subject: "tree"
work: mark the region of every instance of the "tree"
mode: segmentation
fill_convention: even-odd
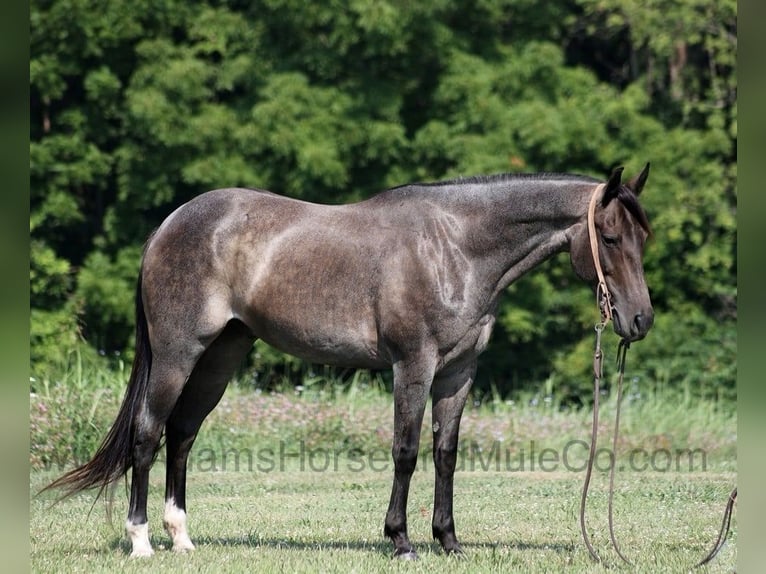
[[[652,173],[644,199],[655,232],[644,261],[657,313],[657,329],[640,345],[646,378],[677,383],[697,374],[716,388],[734,388],[736,287],[736,3],[701,0],[685,3],[585,0],[553,3],[530,0],[408,3],[366,0],[306,4],[295,0],[115,2],[97,6],[92,0],[34,0],[31,7],[31,283],[33,371],[50,371],[80,339],[105,353],[130,351],[134,284],[144,239],[175,207],[207,189],[228,186],[258,187],[309,200],[335,203],[356,200],[396,184],[465,175],[511,171],[569,171],[603,177],[618,163],[635,172],[651,160]],[[574,279],[563,256],[512,286],[501,307],[495,336],[481,363],[479,388],[494,384],[503,392],[553,381],[560,393],[576,395],[587,385],[594,305],[590,293]],[[295,362],[261,348],[258,365],[300,375]],[[666,359],[688,338],[695,341],[668,372]],[[695,361],[704,352],[716,360]]]

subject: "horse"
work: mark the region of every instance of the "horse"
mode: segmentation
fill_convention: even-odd
[[[461,415],[475,376],[478,356],[486,347],[495,322],[499,298],[511,283],[555,254],[568,250],[574,274],[599,291],[587,219],[588,206],[594,204],[596,256],[603,268],[614,331],[628,343],[643,338],[653,324],[653,311],[643,271],[643,247],[651,232],[646,214],[638,200],[649,173],[648,163],[639,174],[623,184],[621,166],[605,181],[574,174],[505,174],[399,186],[352,204],[324,205],[292,199],[262,190],[231,188],[205,192],[173,211],[149,237],[144,247],[135,295],[136,321],[135,355],[127,389],[116,419],[92,459],[46,486],[65,490],[64,497],[93,487],[99,493],[133,469],[126,529],[134,556],[152,556],[147,513],[149,473],[164,433],[167,452],[164,525],[176,552],[195,548],[187,532],[186,493],[187,459],[201,424],[221,398],[228,383],[256,339],[311,362],[354,368],[393,369],[394,428],[392,449],[393,483],[383,533],[393,543],[395,558],[418,558],[407,532],[407,504],[410,481],[417,461],[422,420],[429,393],[432,397],[434,484],[433,535],[446,554],[461,553],[453,516],[453,484]]]

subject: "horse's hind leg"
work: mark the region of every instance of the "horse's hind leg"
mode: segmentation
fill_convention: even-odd
[[[149,480],[149,472],[159,445],[163,428],[180,395],[197,359],[205,349],[200,343],[181,344],[177,342],[170,353],[154,356],[150,373],[146,397],[137,414],[133,440],[131,494],[126,529],[132,544],[132,557],[153,555],[148,532],[147,503]]]
[[[194,548],[186,530],[186,478],[188,455],[203,421],[220,400],[231,377],[252,346],[254,338],[241,322],[233,320],[203,354],[197,364],[166,424],[167,461],[164,524],[166,530],[173,540],[173,551],[190,550]]]

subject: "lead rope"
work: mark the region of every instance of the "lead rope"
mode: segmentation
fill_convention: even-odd
[[[601,562],[601,560],[591,543],[586,526],[586,504],[587,498],[595,455],[597,438],[600,388],[600,381],[602,374],[602,366],[601,335],[606,323],[602,322],[596,325],[596,349],[594,353],[594,360],[593,364],[594,376],[594,388],[593,411],[592,428],[590,445],[585,477],[581,496],[580,509],[580,524],[582,537],[592,559],[597,562]]]
[[[597,302],[601,315],[601,322],[595,326],[596,336],[596,342],[593,361],[594,383],[593,416],[592,424],[591,439],[580,505],[580,526],[583,539],[591,557],[597,562],[603,562],[592,545],[586,526],[586,504],[595,457],[598,432],[600,382],[603,375],[603,353],[601,349],[601,335],[608,322],[612,319],[611,298],[602,269],[598,249],[598,239],[595,227],[595,209],[598,202],[602,197],[605,186],[601,184],[594,190],[589,203],[587,217],[588,232],[592,256],[598,280],[596,291]],[[620,552],[615,540],[612,525],[611,498],[613,479],[613,472],[610,478],[610,538],[613,545],[622,559],[630,564]]]
[[[600,383],[603,373],[603,354],[601,348],[601,335],[608,322],[612,319],[611,298],[601,266],[598,250],[598,240],[595,227],[595,210],[597,203],[602,197],[605,186],[601,184],[595,190],[590,199],[587,217],[588,232],[592,256],[598,280],[596,291],[597,302],[601,315],[601,322],[596,325],[596,343],[593,362],[594,384],[593,414],[591,439],[585,476],[580,505],[580,525],[584,542],[592,558],[597,562],[601,562],[601,559],[591,543],[586,526],[586,505],[596,450],[598,430]],[[614,539],[610,525],[610,535],[614,545]]]
[[[595,229],[595,207],[602,194],[605,186],[601,184],[595,190],[590,201],[588,211],[588,229],[591,249],[594,263],[599,282],[596,291],[597,303],[601,313],[601,322],[595,326],[596,338],[593,366],[594,374],[594,395],[591,440],[580,506],[580,524],[583,539],[591,557],[597,562],[603,562],[591,543],[586,526],[586,504],[595,457],[598,429],[600,382],[603,375],[603,353],[601,349],[601,336],[604,329],[612,318],[611,297],[606,284],[599,257],[597,237]],[[623,339],[618,345],[618,376],[615,422],[612,444],[612,456],[609,481],[608,504],[608,519],[610,540],[614,549],[620,558],[628,565],[633,565],[621,551],[614,533],[613,506],[614,486],[622,393],[627,351],[631,343]],[[720,530],[717,538],[709,553],[694,568],[700,567],[710,562],[718,553],[724,545],[729,533],[732,514],[737,495],[736,486],[728,497]]]
[[[619,557],[627,564],[632,566],[632,564],[621,551],[616,539],[614,532],[613,507],[614,481],[617,458],[617,444],[619,431],[620,413],[620,409],[622,397],[622,390],[626,360],[626,356],[630,343],[623,339],[619,342],[618,351],[618,367],[619,373],[617,391],[615,423],[614,428],[612,447],[612,462],[610,470],[608,501],[608,518],[609,532],[612,545]]]
[[[708,563],[716,556],[723,546],[728,536],[733,508],[737,495],[737,488],[735,487],[730,494],[727,502],[721,527],[716,541],[707,556],[694,566],[695,568],[700,567]]]

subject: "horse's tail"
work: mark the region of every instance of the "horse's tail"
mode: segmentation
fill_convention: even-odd
[[[106,488],[126,474],[132,465],[133,451],[135,436],[136,419],[146,398],[152,359],[147,322],[142,299],[142,273],[139,273],[136,291],[135,305],[136,309],[136,329],[135,356],[126,392],[114,423],[95,454],[90,461],[68,472],[45,487],[43,491],[56,488],[64,489],[62,499],[92,487],[99,487],[98,496],[102,495]]]

